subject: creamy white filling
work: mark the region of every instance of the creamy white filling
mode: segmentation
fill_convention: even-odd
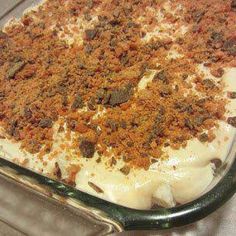
[[[165,152],[169,155],[168,159],[159,161],[153,164],[148,171],[142,170],[132,170],[127,177],[118,170],[123,165],[120,160],[114,169],[108,168],[105,162],[97,163],[96,160],[98,157],[97,153],[92,159],[77,158],[72,152],[64,150],[54,158],[49,160],[49,156],[45,156],[43,160],[47,161],[47,165],[43,167],[43,162],[35,155],[30,154],[24,151],[20,150],[19,145],[8,140],[0,140],[1,155],[10,160],[22,163],[27,159],[29,162],[24,165],[33,170],[48,175],[52,173],[55,166],[55,162],[58,162],[62,172],[62,178],[68,177],[67,167],[71,164],[80,164],[81,169],[76,176],[76,188],[109,201],[132,208],[147,209],[151,207],[153,203],[157,203],[163,206],[168,207],[174,206],[176,202],[182,204],[190,201],[198,197],[208,186],[214,178],[213,167],[209,160],[218,158],[224,161],[235,136],[235,128],[229,125],[225,122],[221,121],[218,128],[215,131],[216,138],[210,143],[202,143],[196,138],[189,141],[186,147],[178,150],[174,150],[170,148],[166,148]],[[226,85],[224,90],[236,91],[236,85],[234,79],[236,76],[236,68],[231,69],[227,69],[223,79]],[[236,115],[236,104],[234,99],[228,105],[230,115]],[[105,193],[98,193],[88,185],[88,182],[92,182],[102,189]],[[63,136],[57,136],[57,142],[54,146],[54,150],[57,150],[59,144],[64,142]]]

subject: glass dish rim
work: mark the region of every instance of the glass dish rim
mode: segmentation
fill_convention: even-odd
[[[49,187],[54,192],[64,197],[69,197],[81,202],[91,209],[97,209],[104,213],[107,218],[121,225],[124,230],[151,229],[166,229],[181,226],[192,223],[205,217],[220,207],[234,195],[236,191],[236,157],[234,156],[233,162],[229,169],[216,185],[209,191],[203,194],[202,196],[195,200],[183,205],[167,209],[143,210],[137,210],[121,206],[93,196],[83,192],[70,186],[42,175],[20,166],[0,157],[0,167],[6,167],[16,171],[19,178],[19,182],[29,186],[20,179],[23,176],[29,177],[35,179],[38,183]],[[30,2],[40,2],[39,0],[35,1],[21,0],[17,5],[0,18],[0,22],[4,19],[14,15],[14,11],[23,3]],[[0,173],[9,178],[12,177],[5,172],[2,172],[0,168]]]
[[[99,198],[86,193],[66,184],[42,175],[32,171],[0,157],[0,167],[7,168],[9,168],[17,172],[17,174],[20,183],[32,188],[31,186],[20,180],[22,176],[31,178],[37,181],[38,184],[48,187],[54,193],[65,198],[71,198],[78,201],[84,205],[89,209],[95,209],[103,213],[103,217],[113,221],[117,224],[121,225],[122,229],[127,230],[143,230],[152,229],[161,230],[190,224],[207,216],[219,208],[236,193],[236,159],[235,156],[233,162],[226,174],[223,177],[211,190],[207,192],[197,199],[186,204],[170,208],[162,208],[151,210],[138,210],[125,207]],[[5,173],[6,171],[2,172],[0,168],[0,173],[9,178],[11,176]]]

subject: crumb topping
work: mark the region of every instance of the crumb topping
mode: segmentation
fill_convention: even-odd
[[[31,11],[23,16],[18,23],[10,24],[0,34],[0,124],[11,138],[21,143],[22,148],[32,153],[48,154],[53,144],[54,127],[60,120],[59,133],[66,132],[68,137],[73,143],[72,147],[77,150],[78,157],[93,158],[95,151],[103,158],[110,158],[110,167],[115,166],[117,159],[123,159],[126,164],[120,170],[124,175],[128,175],[132,166],[147,169],[157,158],[162,158],[163,148],[169,146],[175,149],[186,146],[188,140],[196,136],[201,142],[211,142],[215,136],[209,131],[217,125],[217,120],[224,120],[226,99],[221,96],[223,92],[223,84],[220,80],[224,74],[224,67],[236,67],[236,21],[235,0],[211,0],[194,2],[185,0],[171,1],[110,0],[102,1],[96,0],[66,1],[47,1],[36,10]],[[218,80],[207,78],[197,69],[203,64]],[[143,88],[139,89],[139,85],[145,77],[152,77]],[[71,166],[71,179],[75,178],[75,170],[79,170],[79,166]],[[101,193],[101,189],[93,183],[88,183],[91,188]],[[235,127],[235,117],[229,117],[227,122]],[[62,175],[57,163],[55,170],[57,176]],[[229,91],[228,98],[235,98],[235,94]],[[175,56],[171,55],[174,50]]]

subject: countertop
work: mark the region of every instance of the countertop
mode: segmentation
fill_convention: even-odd
[[[22,187],[15,183],[5,178],[0,175],[0,235],[14,236],[17,235],[30,235],[35,236],[39,235],[62,236],[79,235],[83,236],[88,235],[103,235],[109,231],[102,226],[91,221],[75,210],[66,207],[53,201],[49,201],[42,195],[36,194],[26,188]],[[180,235],[197,236],[225,236],[223,235],[231,236],[235,235],[236,229],[236,194],[232,199],[221,208],[206,218],[195,223],[187,226],[166,231],[153,231],[131,232],[122,233],[113,235],[133,235],[137,236],[146,235],[165,235],[176,236]]]

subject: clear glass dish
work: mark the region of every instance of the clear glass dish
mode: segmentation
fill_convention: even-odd
[[[92,218],[104,225],[109,225],[115,231],[129,230],[146,229],[165,229],[189,224],[205,217],[217,209],[233,196],[236,191],[236,136],[226,159],[226,160],[218,171],[212,183],[204,194],[194,201],[183,205],[168,209],[161,208],[153,210],[136,210],[123,207],[95,197],[62,183],[36,173],[32,171],[21,167],[0,157],[0,174],[8,178],[13,179],[16,183],[23,184],[40,193],[46,195],[48,199],[55,199],[62,203],[76,208],[90,219]],[[29,7],[41,1],[26,0],[20,1],[12,8],[4,13],[0,20],[0,27],[2,27],[7,21],[13,17],[20,17],[23,11]]]

